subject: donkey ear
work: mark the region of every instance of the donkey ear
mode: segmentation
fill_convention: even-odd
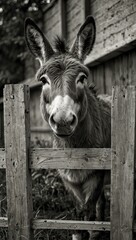
[[[27,44],[30,50],[35,57],[40,61],[41,65],[47,61],[54,53],[54,52],[50,44],[47,39],[46,39],[44,35],[39,28],[32,19],[28,18],[27,18],[25,22],[25,36]]]
[[[71,48],[70,52],[71,52],[73,56],[74,53],[74,56],[78,58],[82,61],[86,58],[86,57],[91,51],[93,47],[95,39],[96,32],[96,28],[94,18],[92,16],[88,16],[85,21],[84,23],[79,30],[79,31],[76,38],[74,43]]]

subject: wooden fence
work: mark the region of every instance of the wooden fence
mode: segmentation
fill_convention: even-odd
[[[133,232],[136,232],[136,224],[134,224],[134,169],[135,147],[136,97],[136,90],[135,86],[117,86],[113,88],[112,99],[112,144],[111,149],[30,149],[29,100],[29,87],[25,85],[6,85],[4,91],[4,113],[5,143],[5,149],[0,149],[0,168],[6,168],[7,197],[8,213],[8,218],[0,218],[0,227],[8,228],[8,240],[33,240],[33,229],[65,229],[111,231],[111,240],[133,240]],[[84,221],[62,220],[33,219],[31,175],[31,169],[46,169],[49,168],[88,169],[106,169],[111,170],[111,222],[94,222]]]

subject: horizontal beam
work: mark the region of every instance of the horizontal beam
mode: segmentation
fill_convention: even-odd
[[[99,170],[104,169],[111,169],[111,149],[109,148],[86,148],[82,149],[78,148],[68,149],[62,149],[42,148],[32,148],[30,154],[30,168],[35,169],[49,169],[47,168],[54,169],[64,169],[62,168],[69,169],[95,169]],[[0,151],[0,168],[6,168],[5,157],[5,152],[3,148],[1,148]]]
[[[99,170],[104,169],[111,169],[111,149],[98,148],[98,149],[93,148],[79,149],[62,149],[42,148],[32,148],[30,154],[30,165],[29,165],[31,169],[49,169],[47,168],[54,169],[64,169],[62,168],[69,169],[95,169]],[[0,168],[6,168],[5,157],[5,152],[3,148],[0,148]]]
[[[30,154],[30,165],[29,165],[31,169],[61,169],[65,168],[66,169],[95,169],[99,170],[106,169],[111,169],[111,149],[98,148],[98,149],[93,148],[79,149],[62,149],[42,148],[32,148]],[[0,152],[0,168],[6,168],[5,157],[5,151],[1,147]]]
[[[32,228],[35,229],[58,229],[75,230],[91,230],[106,231],[110,231],[110,222],[95,222],[83,221],[65,220],[56,220],[36,219],[38,220],[33,220]]]
[[[48,133],[52,134],[51,129],[50,128],[40,127],[31,127],[31,133]]]
[[[0,169],[6,168],[5,155],[5,149],[4,148],[0,148]]]
[[[90,55],[89,55],[85,61],[85,64],[90,67],[92,67],[107,61],[118,56],[123,53],[131,50],[135,48],[136,46],[136,40],[134,35],[134,39],[130,38],[124,42],[125,41],[121,41],[117,44],[119,45],[115,44],[115,45],[103,48],[102,48],[98,51],[92,51]]]
[[[8,218],[4,217],[0,217],[0,228],[7,228],[8,226]]]
[[[47,148],[49,149],[43,148],[36,148],[31,150],[30,157],[30,168],[35,169],[49,169],[47,168],[54,169],[95,169],[99,170],[104,169],[111,169],[111,149],[98,148],[98,149],[93,148],[79,149],[81,148],[69,149],[57,149]]]
[[[96,222],[82,221],[64,220],[58,220],[40,219],[34,219],[32,222],[32,228],[35,229],[58,229],[75,230],[89,230],[106,231],[110,231],[111,227],[111,226],[110,222]],[[0,228],[8,228],[8,218],[4,217],[0,217]],[[136,232],[136,223],[134,223],[133,231]]]

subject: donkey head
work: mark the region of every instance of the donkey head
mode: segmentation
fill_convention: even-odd
[[[70,49],[66,46],[65,42],[56,37],[55,42],[55,48],[53,49],[49,42],[40,30],[39,28],[31,19],[27,18],[25,25],[25,31],[26,41],[28,46],[30,50],[33,54],[40,62],[41,66],[37,74],[37,79],[43,83],[42,91],[41,96],[41,111],[44,118],[49,124],[55,134],[60,137],[67,137],[72,135],[75,131],[78,125],[85,117],[87,112],[88,104],[87,98],[86,91],[88,87],[87,85],[88,69],[84,66],[83,62],[86,57],[92,49],[94,43],[95,37],[95,23],[93,17],[89,16],[81,27],[73,44]]]

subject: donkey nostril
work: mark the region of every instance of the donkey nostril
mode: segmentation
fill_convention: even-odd
[[[57,124],[56,123],[54,119],[54,114],[52,114],[50,118],[50,123],[53,125]]]
[[[76,121],[76,116],[74,114],[71,122],[71,126],[75,125]]]

